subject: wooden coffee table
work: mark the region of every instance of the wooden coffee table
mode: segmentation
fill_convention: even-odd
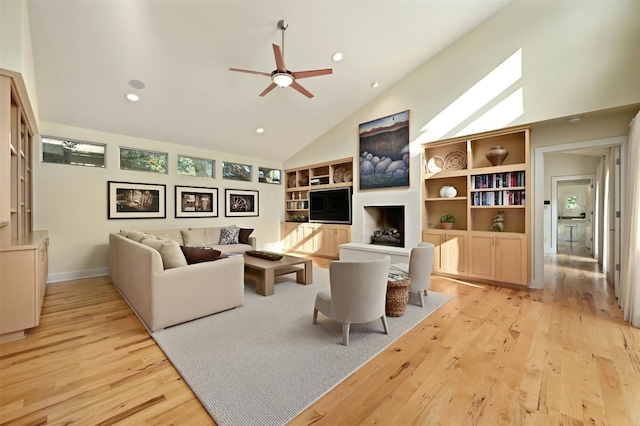
[[[295,256],[283,255],[282,259],[275,261],[244,255],[245,277],[256,281],[256,292],[264,296],[274,295],[274,289],[275,277],[289,273],[296,272],[296,282],[307,285],[312,283],[312,260]]]

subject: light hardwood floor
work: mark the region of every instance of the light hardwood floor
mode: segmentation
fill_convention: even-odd
[[[623,321],[610,287],[598,272],[598,264],[573,252],[547,258],[545,290],[514,290],[433,277],[432,289],[455,297],[293,420],[292,425],[348,425],[371,424],[393,425],[432,424],[455,425],[530,425],[571,424],[640,425],[640,332]],[[32,330],[25,339],[0,345],[0,425],[45,425],[52,424],[109,425],[113,424],[188,425],[215,424],[106,277],[48,285],[40,326]],[[315,258],[316,266],[327,267],[328,261]]]

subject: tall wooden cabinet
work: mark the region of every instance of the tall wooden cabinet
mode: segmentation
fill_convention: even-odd
[[[424,213],[423,241],[432,242],[436,247],[433,269],[436,273],[474,278],[481,280],[520,285],[527,285],[530,279],[529,250],[529,203],[530,185],[529,179],[530,127],[522,126],[440,141],[423,145],[425,160],[425,170],[423,191]],[[485,155],[496,145],[508,150],[508,154],[501,165],[493,165]],[[456,220],[453,230],[444,230],[438,220],[444,213],[452,213]],[[502,232],[492,228],[493,220],[500,211],[504,218]],[[453,186],[457,192],[452,198],[440,193],[444,186]]]
[[[22,337],[27,329],[38,325],[48,270],[48,233],[44,231],[33,231],[33,158],[35,138],[37,134],[37,125],[29,102],[25,85],[20,74],[12,71],[0,69],[0,341]]]
[[[309,215],[309,192],[315,189],[326,189],[346,187],[353,187],[353,159],[352,157],[285,170],[285,220],[281,225],[281,240],[285,251],[308,254],[337,259],[339,255],[339,245],[351,242],[351,225],[308,223]]]

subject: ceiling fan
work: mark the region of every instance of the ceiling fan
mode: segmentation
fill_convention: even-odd
[[[259,96],[263,97],[276,87],[291,87],[309,98],[313,98],[315,96],[299,84],[296,80],[299,79],[324,75],[332,74],[332,69],[327,69],[311,70],[294,72],[287,70],[284,61],[284,33],[288,26],[288,22],[284,20],[280,20],[277,24],[278,29],[282,30],[282,49],[276,44],[272,44],[274,53],[276,65],[276,69],[270,73],[233,68],[228,69],[231,71],[262,75],[271,78],[272,82]]]

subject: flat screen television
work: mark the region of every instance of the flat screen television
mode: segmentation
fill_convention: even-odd
[[[319,223],[351,224],[351,187],[345,187],[342,188],[311,190],[309,194],[309,221]]]

